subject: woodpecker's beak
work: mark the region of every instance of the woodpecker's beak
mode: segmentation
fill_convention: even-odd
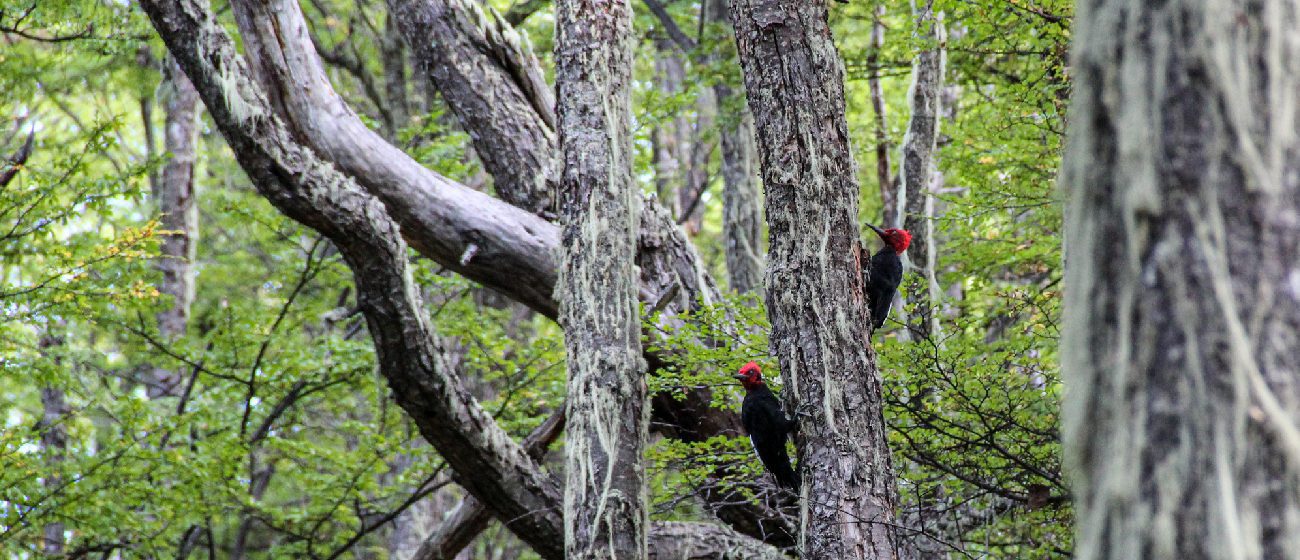
[[[874,231],[877,235],[881,237],[883,241],[885,235],[885,231],[880,228],[869,223],[868,222],[867,226]]]
[[[741,373],[733,374],[733,378],[743,381],[748,379],[747,375]]]

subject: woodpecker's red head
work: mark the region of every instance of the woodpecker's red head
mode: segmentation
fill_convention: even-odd
[[[901,254],[907,249],[910,244],[911,236],[907,230],[894,228],[882,229],[868,223],[867,226],[877,233],[884,243],[893,249],[896,253]]]
[[[751,361],[740,368],[738,372],[734,377],[739,380],[746,389],[752,389],[763,385],[761,370],[756,362]]]

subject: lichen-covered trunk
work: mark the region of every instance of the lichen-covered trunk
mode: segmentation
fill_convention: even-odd
[[[771,343],[785,381],[782,395],[799,422],[797,442],[802,489],[799,554],[805,558],[845,560],[895,558],[895,484],[882,413],[881,380],[869,341],[870,325],[860,272],[863,262],[857,220],[859,186],[847,130],[842,64],[828,28],[826,4],[821,0],[733,0],[732,13],[749,102],[756,124],[770,232],[767,283],[768,314],[772,324]]]
[[[568,366],[564,514],[566,559],[642,559],[647,555],[648,497],[643,458],[649,422],[645,365],[641,352],[636,258],[640,195],[631,173],[633,157],[631,131],[632,10],[628,0],[562,0],[556,3],[556,71],[560,146],[563,160],[560,195],[563,255],[557,288]]]
[[[913,0],[912,8],[916,37],[927,46],[914,56],[912,80],[908,95],[910,113],[907,130],[902,144],[900,170],[896,204],[899,214],[895,221],[912,234],[912,240],[907,252],[912,271],[905,283],[906,298],[913,306],[910,315],[899,305],[898,316],[904,319],[913,338],[924,339],[937,330],[933,304],[939,291],[934,271],[936,263],[933,217],[934,213],[934,197],[931,189],[934,176],[934,157],[939,131],[946,52],[945,46],[946,36],[941,14],[934,11],[933,0]]]
[[[722,228],[726,250],[725,259],[730,289],[740,293],[752,293],[762,288],[763,259],[762,230],[762,203],[755,162],[756,156],[752,115],[732,87],[723,80],[712,87],[720,120],[721,168],[724,183]],[[728,0],[707,0],[706,17],[709,23],[730,27]]]
[[[170,304],[157,313],[159,333],[167,339],[183,335],[186,330],[195,293],[194,261],[198,231],[198,215],[195,176],[196,151],[199,105],[199,94],[172,57],[168,57],[164,69],[165,77],[161,93],[165,112],[164,142],[169,158],[163,169],[156,196],[163,231],[158,268],[163,272],[159,292],[171,297]],[[182,388],[180,371],[155,367],[147,391],[149,397],[178,396]]]
[[[1072,72],[1075,82],[1061,182],[1067,194],[1065,303],[1062,362],[1065,385],[1063,437],[1078,509],[1077,559],[1300,558],[1300,551],[1300,337],[1300,103],[1300,43],[1293,39],[1300,17],[1297,2],[1227,1],[1160,3],[1107,0],[1083,0],[1076,11]]]
[[[533,213],[453,182],[427,169],[369,129],[332,89],[310,41],[297,0],[233,3],[247,53],[276,113],[284,119],[295,139],[308,146],[382,200],[414,249],[451,270],[500,292],[551,318],[557,318],[557,305],[553,296],[560,239],[559,228]],[[656,203],[647,202],[642,205],[637,262],[641,272],[640,298],[647,303],[668,299],[664,314],[671,317],[717,301],[719,295],[706,266],[672,216]],[[457,49],[456,59],[465,58],[471,66],[507,68],[520,79],[489,82],[532,92],[505,94],[483,83],[478,95],[501,100],[503,94],[538,101],[546,85],[534,79],[543,74],[535,60],[523,53],[514,32],[505,23],[484,17],[477,28],[446,21],[431,23],[447,33],[436,33],[416,24],[416,34],[441,37],[440,47]],[[740,432],[738,414],[711,406],[710,388],[697,386],[684,400],[666,396],[654,399],[656,425],[664,432],[688,442],[703,441],[719,434]],[[533,112],[514,110],[520,106],[502,102],[475,105],[467,109],[487,111],[481,119],[461,121],[472,136],[493,134],[488,127],[529,118],[541,122],[554,118],[546,103],[533,103]],[[722,504],[713,504],[739,516],[737,527],[756,527],[781,523],[768,512],[721,496]],[[497,137],[528,157],[550,157],[559,162],[558,147],[547,156],[529,134],[504,126]],[[449,105],[478,103],[476,97],[443,93],[442,97]],[[440,19],[461,18],[460,11],[438,10],[431,12]],[[418,60],[430,54],[416,44],[411,53]],[[787,534],[784,530],[750,534],[762,538]],[[260,14],[261,21],[239,15],[250,10]],[[645,353],[652,363],[663,364],[653,351]],[[402,0],[418,4],[436,4],[437,0]],[[398,24],[420,16],[403,14]],[[498,193],[504,195],[501,178],[496,177]],[[470,38],[449,36],[460,33],[473,34]],[[426,67],[435,66],[428,60],[419,61]]]

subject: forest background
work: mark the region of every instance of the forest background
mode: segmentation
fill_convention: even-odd
[[[141,9],[133,3],[90,0],[4,0],[0,15],[0,155],[9,160],[0,176],[0,404],[0,556],[411,558],[413,554],[529,559],[537,553],[498,522],[463,523],[474,506],[384,380],[345,257],[326,237],[286,217],[257,191]],[[846,115],[861,186],[860,222],[910,227],[932,257],[915,265],[889,323],[874,336],[898,489],[900,535],[927,554],[983,558],[1060,558],[1072,554],[1073,513],[1061,467],[1059,396],[1063,205],[1056,187],[1070,86],[1066,65],[1072,8],[1065,0],[934,0],[933,4],[883,1],[831,4],[829,22],[844,62]],[[764,249],[758,162],[731,30],[710,2],[637,0],[632,91],[633,177],[697,254],[699,285],[657,290],[643,297],[645,344],[659,358],[649,379],[655,408],[647,454],[652,520],[725,524],[780,549],[791,549],[796,521],[737,429],[709,431],[660,413],[685,403],[733,416],[743,394],[730,375],[751,358],[775,376],[762,290]],[[455,105],[468,103],[435,62],[403,39],[404,24],[473,31],[470,50],[496,59],[534,99],[547,100],[554,79],[552,6],[545,1],[310,1],[300,6],[331,85],[369,128],[431,171],[551,219],[543,188],[523,197],[501,189],[530,168],[518,145],[487,147],[493,133]],[[537,448],[562,448],[555,414],[565,403],[564,339],[542,306],[485,282],[529,283],[527,276],[476,282],[459,273],[478,256],[439,265],[413,239],[409,266],[446,363],[503,429]],[[925,197],[899,191],[904,146],[924,134],[928,121],[934,146]],[[219,0],[210,7],[230,35],[239,38],[236,10]],[[413,16],[426,6],[443,6],[444,21]],[[863,243],[872,252],[880,245],[863,226]],[[564,462],[555,450],[544,463],[553,469]],[[536,73],[511,61],[536,59]]]

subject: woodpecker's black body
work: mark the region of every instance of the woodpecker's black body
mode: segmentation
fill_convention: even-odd
[[[873,329],[880,329],[883,325],[902,280],[903,272],[903,264],[900,256],[891,246],[886,246],[870,258],[869,279],[866,288],[866,292],[873,324]]]
[[[778,399],[762,381],[757,365],[752,362],[744,367],[736,377],[741,380],[747,391],[741,410],[741,419],[753,447],[766,469],[774,475],[779,486],[797,491],[801,482],[792,467],[786,447],[787,439],[795,427],[795,421],[787,419]]]
[[[873,325],[873,331],[882,328],[903,277],[903,266],[901,255],[907,248],[910,243],[910,234],[904,229],[884,229],[868,224],[868,226],[880,236],[885,246],[871,257],[869,265],[869,273],[865,289]]]

